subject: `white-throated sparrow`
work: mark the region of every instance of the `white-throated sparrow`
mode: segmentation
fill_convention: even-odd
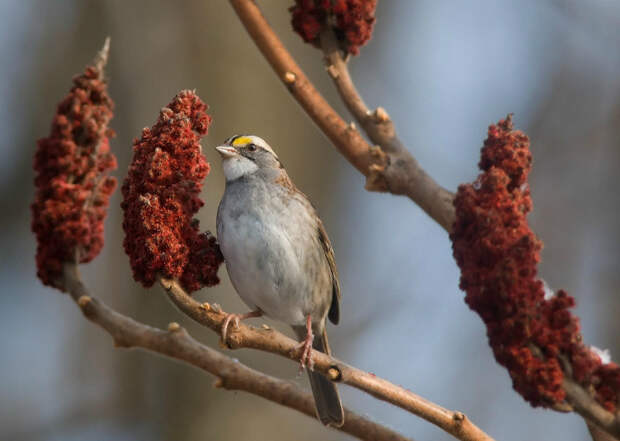
[[[325,325],[327,316],[336,325],[339,320],[340,289],[333,251],[322,223],[307,197],[296,188],[272,148],[262,139],[256,136],[234,136],[216,148],[223,158],[223,168],[226,180],[226,189],[218,209],[217,220],[218,239],[231,281],[241,298],[253,311],[243,315],[230,314],[224,323],[222,335],[225,342],[227,328],[230,322],[237,323],[241,319],[265,315],[290,325],[301,340],[301,364],[307,368],[319,418],[324,425],[341,426],[345,419],[336,385],[321,374],[312,370],[311,349],[330,354]]]

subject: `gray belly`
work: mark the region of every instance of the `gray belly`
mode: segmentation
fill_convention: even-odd
[[[331,299],[331,281],[325,257],[316,236],[316,222],[301,205],[295,204],[285,207],[277,207],[266,210],[271,201],[265,201],[261,204],[245,204],[240,200],[238,206],[231,206],[225,196],[218,211],[218,238],[231,282],[244,302],[252,309],[260,308],[267,316],[292,325],[304,325],[306,316],[310,314],[315,322],[322,320],[326,313]]]

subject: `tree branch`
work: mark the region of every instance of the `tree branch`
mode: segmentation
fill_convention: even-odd
[[[572,407],[575,412],[579,414],[585,419],[587,423],[591,423],[608,433],[620,441],[620,414],[616,416],[599,405],[585,389],[569,377],[569,375],[565,375],[563,382],[563,388],[566,393],[566,400]],[[593,436],[599,433],[599,431],[594,432],[590,429]]]
[[[332,71],[332,77],[336,76],[336,82],[344,87],[341,93],[346,104],[368,134],[370,139],[380,147],[371,147],[363,138],[353,124],[348,125],[327,102],[308,79],[271,28],[253,0],[229,0],[254,42],[293,96],[313,120],[351,164],[367,177],[366,188],[372,191],[385,191],[398,195],[405,195],[411,199],[449,233],[454,220],[453,194],[438,185],[421,167],[396,136],[393,125],[386,112],[382,108],[370,113],[357,93],[346,71],[340,76],[336,66]]]
[[[386,157],[385,168],[375,167],[372,172],[378,174],[374,178],[386,182],[389,192],[407,196],[418,205],[449,233],[451,231],[454,218],[453,194],[439,185],[420,165],[404,145],[398,136],[393,122],[384,108],[379,107],[372,111],[367,107],[352,81],[347,64],[343,57],[335,36],[331,28],[326,28],[321,32],[320,39],[327,67],[327,71],[332,79],[340,96],[348,109],[364,130],[371,141],[380,147],[381,155]]]
[[[238,16],[255,43],[294,97],[335,145],[354,166],[367,177],[366,189],[408,196],[447,231],[451,232],[455,217],[453,202],[454,195],[440,186],[423,170],[398,137],[394,125],[386,111],[380,107],[373,111],[369,110],[355,87],[332,30],[326,29],[321,32],[320,41],[326,59],[327,69],[344,103],[366,133],[371,141],[380,147],[370,147],[359,135],[352,124],[345,129],[346,124],[327,103],[302,72],[252,0],[229,0]],[[620,415],[614,415],[600,406],[588,391],[576,383],[566,380],[563,385],[568,403],[580,415],[620,439]],[[341,134],[346,130],[350,137],[332,135]]]
[[[594,441],[616,441],[619,440],[608,433],[609,432],[604,431],[597,426],[591,423],[586,420],[586,424],[589,432],[593,440]]]
[[[294,409],[315,419],[314,399],[311,394],[292,383],[269,376],[248,367],[195,340],[177,322],[170,323],[166,331],[143,324],[121,314],[89,295],[88,291],[82,282],[76,264],[68,263],[64,266],[63,277],[58,286],[68,293],[78,305],[86,318],[106,330],[112,337],[116,347],[131,348],[140,348],[159,353],[197,367],[218,377],[214,386],[230,390],[241,390],[264,398],[275,403]],[[410,439],[345,408],[345,424],[337,429],[363,440],[406,441]]]
[[[463,441],[492,441],[492,438],[470,421],[463,413],[447,410],[405,389],[379,377],[346,364],[328,355],[312,350],[314,369],[322,373],[335,382],[341,382],[368,393],[378,399],[388,402],[412,413],[430,422]],[[298,362],[298,342],[272,329],[258,329],[241,323],[238,328],[230,327],[227,334],[227,342],[230,349],[251,348],[273,353]],[[165,289],[171,301],[184,313],[197,322],[221,334],[221,327],[226,315],[218,306],[198,302],[186,293],[176,281],[159,277],[160,283]]]

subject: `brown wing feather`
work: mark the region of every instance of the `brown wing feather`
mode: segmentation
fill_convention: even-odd
[[[340,306],[341,294],[337,269],[336,265],[334,252],[322,222],[319,218],[318,223],[319,240],[322,246],[330,268],[332,276],[332,298],[330,308],[328,313],[328,317],[331,322],[335,324],[338,324],[340,316]]]
[[[309,209],[313,210],[318,219],[318,236],[328,262],[332,277],[332,297],[328,317],[333,324],[338,324],[340,316],[340,306],[341,294],[339,282],[338,273],[336,266],[334,252],[322,222],[316,213],[316,211],[312,204],[305,194],[298,189],[293,183],[282,166],[280,175],[273,181],[293,193],[297,193],[308,205]]]

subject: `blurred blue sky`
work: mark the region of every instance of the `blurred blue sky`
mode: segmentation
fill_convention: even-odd
[[[83,322],[72,304],[39,283],[34,274],[34,241],[30,234],[28,206],[33,194],[29,166],[37,137],[45,136],[55,104],[66,92],[71,74],[81,71],[108,33],[112,36],[112,92],[122,93],[114,126],[120,134],[111,146],[119,155],[119,178],[127,167],[129,140],[150,123],[172,90],[196,87],[208,97],[217,121],[207,144],[215,144],[241,126],[279,142],[276,146],[297,183],[317,201],[336,251],[344,294],[342,325],[329,331],[336,356],[390,380],[448,408],[461,410],[491,435],[502,441],[533,439],[582,440],[588,436],[581,418],[532,408],[512,391],[507,373],[493,359],[481,320],[465,306],[447,234],[407,199],[363,191],[363,178],[330,149],[312,124],[296,108],[256,52],[224,0],[170,14],[163,2],[86,1],[95,21],[78,1],[1,1],[0,6],[1,114],[0,181],[3,205],[1,238],[0,350],[5,356],[0,368],[0,425],[13,439],[36,440],[171,439],[154,420],[169,390],[161,386],[164,375],[178,375],[185,367],[150,368],[150,356],[113,350],[103,333]],[[615,232],[620,204],[617,192],[620,85],[620,3],[608,1],[491,1],[451,2],[381,0],[374,38],[351,63],[352,73],[369,106],[384,106],[395,121],[400,135],[417,159],[441,184],[451,190],[477,176],[478,153],[488,126],[514,111],[516,126],[531,135],[535,164],[531,182],[536,207],[531,222],[546,243],[542,274],[553,285],[575,294],[586,340],[618,353],[617,308],[619,237]],[[177,313],[154,295],[134,300],[114,296],[113,292],[137,291],[127,269],[111,270],[127,263],[120,248],[118,193],[105,231],[109,246],[87,275],[100,296],[162,326]],[[343,386],[343,400],[353,408],[415,439],[452,439],[430,424]],[[282,1],[259,2],[281,36],[336,108],[343,110],[321,68],[320,54],[291,35]],[[220,392],[221,409],[210,404],[189,440],[209,433],[219,440],[239,435],[241,428],[221,423],[221,432],[210,432],[202,424],[217,428],[224,408],[243,415],[246,421],[263,414]],[[292,365],[247,351],[233,354],[249,364],[273,370],[306,386]],[[297,156],[295,130],[303,130],[311,143],[322,142],[313,164],[331,163],[323,172],[305,172],[305,157]],[[222,188],[218,160],[206,191],[211,211],[200,215],[204,226],[213,228],[213,208]],[[244,308],[234,299],[222,268],[223,287],[204,295],[231,310]],[[113,395],[138,396],[134,415],[117,411]],[[210,66],[157,65],[161,54],[186,64],[204,56]],[[307,423],[312,437],[346,438]],[[226,93],[236,102],[260,100],[260,106],[230,106]],[[125,40],[128,25],[135,23],[134,40]],[[265,108],[270,95],[282,110]],[[293,416],[290,425],[306,424],[302,417]],[[232,83],[213,82],[224,74]]]

